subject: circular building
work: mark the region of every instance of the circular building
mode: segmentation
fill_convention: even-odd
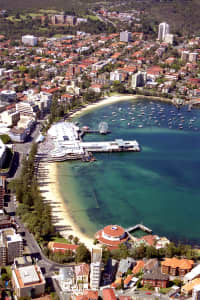
[[[101,230],[97,232],[95,236],[98,241],[102,244],[113,247],[113,246],[117,246],[122,243],[126,242],[128,238],[128,234],[127,233],[121,226],[117,225],[108,225]]]

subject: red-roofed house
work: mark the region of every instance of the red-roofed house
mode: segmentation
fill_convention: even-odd
[[[63,243],[49,242],[48,247],[48,248],[52,250],[52,252],[57,253],[55,252],[60,252],[64,253],[66,251],[71,251],[75,252],[78,247],[78,245],[68,244]]]
[[[86,290],[85,289],[83,295],[80,295],[76,296],[76,300],[98,300],[98,291]]]
[[[134,268],[133,267],[132,273],[135,274],[139,273],[144,267],[144,261],[140,260],[141,261],[137,261],[137,263]]]
[[[84,263],[83,264],[76,266],[75,265],[76,282],[77,285],[79,289],[88,289],[89,279],[89,274],[90,268],[88,264]]]
[[[154,235],[148,235],[144,236],[138,239],[137,240],[135,244],[136,246],[140,246],[138,245],[144,244],[148,246],[154,246],[156,243],[158,236]]]
[[[117,299],[115,295],[114,290],[110,288],[106,288],[102,290],[103,300],[117,300]]]

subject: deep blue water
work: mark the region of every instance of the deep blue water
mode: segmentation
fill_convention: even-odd
[[[136,139],[140,144],[142,149],[141,153],[126,153],[96,154],[97,161],[93,163],[67,162],[58,165],[60,188],[75,221],[85,233],[91,236],[104,225],[117,224],[128,227],[141,222],[152,229],[154,233],[166,236],[174,240],[180,240],[190,242],[200,242],[200,187],[199,183],[200,165],[200,110],[196,109],[188,112],[186,107],[179,109],[167,103],[143,100],[120,102],[85,113],[77,119],[80,126],[85,125],[97,130],[99,122],[104,121],[108,123],[111,134],[104,136],[93,134],[85,136],[84,140],[112,140],[118,138],[130,140]]]

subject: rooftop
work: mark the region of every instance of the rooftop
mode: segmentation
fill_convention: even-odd
[[[125,231],[124,230],[121,226],[117,225],[109,225],[105,227],[104,226],[103,232],[104,230],[104,233],[110,236],[117,237],[119,237],[123,235]]]
[[[41,280],[40,279],[36,271],[35,266],[32,265],[30,266],[23,267],[18,269],[21,279],[24,285],[30,284],[37,283]]]
[[[174,268],[187,269],[191,269],[194,264],[194,261],[192,260],[182,259],[178,259],[174,257],[172,258],[165,258],[165,261],[161,262],[161,265],[164,266]]]

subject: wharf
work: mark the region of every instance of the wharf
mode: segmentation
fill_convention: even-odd
[[[134,226],[130,227],[126,229],[126,232],[130,233],[131,232],[135,231],[139,229],[150,234],[152,233],[152,230],[151,229],[147,227],[142,224],[137,224]]]
[[[109,133],[104,123],[99,126],[99,131],[95,130],[91,130],[87,127],[81,129],[73,123],[65,122],[58,122],[51,127],[48,131],[48,134],[44,141],[40,144],[38,153],[43,161],[52,162],[56,162],[70,160],[81,160],[86,162],[95,161],[95,158],[93,157],[93,153],[97,153],[128,152],[140,152],[140,147],[139,143],[135,140],[129,141],[125,141],[122,139],[116,139],[113,141],[86,142],[82,141],[82,138],[85,133],[94,133],[105,134]]]

